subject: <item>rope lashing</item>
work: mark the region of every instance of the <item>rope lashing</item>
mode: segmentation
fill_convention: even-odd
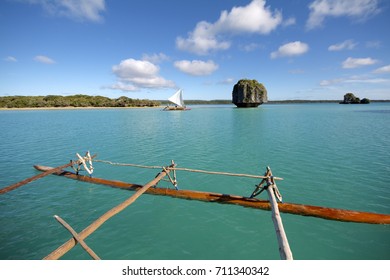
[[[76,153],[76,155],[78,158],[78,166],[76,169],[72,164],[72,168],[75,170],[76,174],[78,174],[80,170],[80,168],[81,164],[86,172],[91,176],[94,170],[92,163],[92,159],[89,151],[88,150],[84,157],[81,157],[80,154]],[[87,165],[88,162],[88,167]]]
[[[265,178],[257,185],[256,186],[255,190],[253,191],[250,197],[251,198],[253,198],[259,195],[270,186],[273,185],[273,176],[268,176]],[[265,182],[266,184],[263,187],[263,185]],[[266,174],[267,176],[267,173]]]
[[[277,200],[282,203],[282,195],[281,195],[277,186],[275,183],[275,178],[272,174],[269,167],[267,167],[267,170],[264,176],[265,177],[258,185],[257,184],[255,189],[252,193],[250,197],[251,198],[253,198],[259,195],[265,190],[272,186],[272,190]],[[264,186],[262,185],[265,184]]]
[[[18,188],[31,182],[60,171],[65,168],[72,166],[76,163],[76,164],[80,164],[80,161],[78,160],[75,162],[71,160],[70,162],[64,165],[56,167],[39,174],[25,179],[19,182],[0,189],[0,194],[3,194]],[[91,157],[88,151],[87,155],[88,155],[87,159],[90,164],[91,164],[90,169],[91,170],[92,169],[93,171],[92,164],[92,159],[96,157],[96,155],[95,155]],[[78,172],[76,169],[75,172],[76,170],[78,174]]]
[[[168,168],[163,167],[163,169],[166,173],[169,179],[169,180],[175,188],[177,190],[178,190],[176,178],[172,179],[170,175],[168,170],[166,169]]]

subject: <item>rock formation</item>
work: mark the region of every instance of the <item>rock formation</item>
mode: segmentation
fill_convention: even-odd
[[[357,97],[352,93],[348,93],[344,95],[344,100],[339,104],[369,104],[370,102],[370,100],[366,98],[363,98],[361,101],[359,97]]]
[[[238,107],[257,107],[262,104],[268,101],[267,96],[267,91],[263,85],[255,80],[241,79],[234,85],[232,95],[232,102]]]

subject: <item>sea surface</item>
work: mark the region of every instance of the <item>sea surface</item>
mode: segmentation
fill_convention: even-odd
[[[131,109],[44,110],[0,111],[0,186],[4,187],[39,173],[33,168],[34,164],[60,166],[76,158],[76,153],[83,154],[88,150],[99,159],[120,163],[166,166],[173,160],[181,167],[217,171],[262,175],[269,165],[274,175],[285,179],[277,183],[284,200],[289,202],[390,214],[390,103],[374,103],[367,105],[342,105],[330,104],[287,104],[263,105],[258,108],[239,109],[229,105],[211,106],[193,106],[190,111],[163,111],[159,108]],[[279,259],[277,240],[270,212],[237,206],[200,202],[145,194],[129,207],[106,222],[84,241],[103,259],[120,260],[236,260]],[[58,214],[79,233],[107,211],[130,197],[134,192],[70,180],[56,176],[48,176],[0,196],[0,260],[40,260],[70,238],[70,234],[52,217]],[[340,222],[282,213],[283,222],[294,258],[306,260],[353,260],[390,259],[390,225],[376,225]],[[192,173],[177,171],[179,188],[249,196],[260,181],[256,179]],[[160,170],[111,165],[95,162],[93,176],[143,184],[153,179]],[[62,259],[91,259],[78,245],[62,257]],[[161,182],[158,186],[173,187],[167,182]],[[258,198],[267,199],[266,192]]]

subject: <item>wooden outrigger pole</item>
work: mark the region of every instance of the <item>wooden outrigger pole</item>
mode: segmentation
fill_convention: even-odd
[[[71,226],[65,221],[60,217],[56,215],[54,215],[54,218],[65,228],[71,233],[74,238],[83,248],[92,258],[96,260],[100,260],[100,259],[96,253],[84,242],[84,240],[79,237],[79,236]]]
[[[266,176],[270,177],[268,178],[269,182],[267,185],[266,189],[268,193],[271,206],[272,210],[272,218],[274,225],[278,241],[279,246],[279,250],[280,256],[282,260],[293,260],[292,254],[286,234],[284,228],[280,214],[278,204],[274,195],[279,193],[273,177],[271,169],[267,166]]]
[[[31,182],[39,179],[54,173],[60,171],[65,168],[69,167],[82,162],[83,158],[75,162],[70,160],[70,163],[60,166],[51,169],[39,174],[23,180],[17,183],[11,185],[7,187],[0,189],[0,194],[3,194],[18,188]],[[89,158],[92,159],[97,156],[95,155],[91,157]]]
[[[174,163],[168,167],[163,168],[163,171],[158,174],[155,178],[140,188],[129,198],[120,204],[111,209],[101,216],[86,228],[82,232],[77,235],[82,241],[86,238],[102,225],[105,222],[112,217],[120,212],[133,203],[133,202],[150,188],[154,186],[170,172],[170,168],[172,168],[176,165]],[[72,238],[44,258],[46,260],[51,260],[58,259],[71,249],[77,244],[76,239]]]
[[[63,169],[71,166],[73,164],[72,162],[58,167],[57,167],[34,176],[26,179],[17,183],[11,185],[7,187],[0,189],[0,194],[3,194],[18,188],[33,181],[37,180],[46,176],[62,170]]]
[[[278,205],[280,212],[292,214],[296,215],[309,216],[331,220],[350,222],[374,224],[390,224],[390,215],[350,210],[300,204],[284,202]],[[189,190],[179,190],[155,187],[156,188],[150,188],[144,193],[148,194],[168,196],[177,198],[202,201],[226,204],[230,204],[265,210],[272,210],[269,201],[235,195]],[[109,180],[100,178],[78,175],[72,172],[62,170],[53,173],[54,175],[61,176],[72,179],[85,182],[136,191],[142,187],[141,185],[114,180]],[[44,172],[52,169],[51,167],[41,166],[34,166],[36,169]]]

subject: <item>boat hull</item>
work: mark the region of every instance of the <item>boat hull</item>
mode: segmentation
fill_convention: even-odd
[[[280,212],[298,215],[309,216],[331,220],[350,222],[376,224],[390,224],[390,215],[341,209],[299,204],[287,203],[278,203]],[[217,193],[197,191],[187,190],[179,190],[154,187],[149,189],[144,193],[148,194],[168,196],[177,198],[210,202],[225,204],[229,204],[271,211],[270,201],[233,195]],[[73,173],[68,171],[63,170],[52,174],[80,181],[91,183],[104,185],[116,188],[120,188],[130,190],[137,190],[143,186],[141,185],[112,180],[108,180],[100,178],[94,178]],[[45,172],[51,169],[51,167],[41,166],[34,166],[37,170]]]
[[[184,107],[168,106],[163,109],[165,111],[186,111],[191,109]]]

